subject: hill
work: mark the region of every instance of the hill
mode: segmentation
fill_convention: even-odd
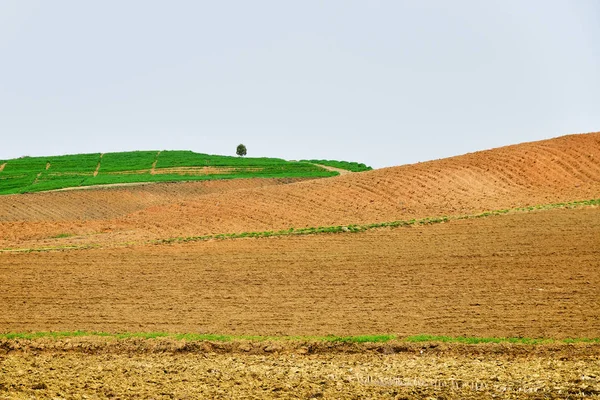
[[[50,244],[57,241],[51,237],[66,234],[76,237],[78,242],[110,242],[234,232],[274,230],[303,227],[366,223],[450,215],[461,215],[491,210],[594,198],[600,198],[600,133],[589,133],[509,146],[450,158],[329,178],[288,184],[236,190],[198,195],[164,196],[158,186],[140,191],[126,188],[94,197],[95,204],[70,212],[66,218],[55,212],[65,200],[65,194],[50,193],[0,198],[0,232],[5,245],[25,240]],[[68,193],[69,202],[89,201],[89,194]],[[127,212],[111,213],[112,203],[129,202]],[[98,216],[89,213],[89,207],[107,210]]]
[[[0,161],[0,194],[29,193],[67,188],[99,185],[147,182],[163,182],[247,178],[316,178],[334,176],[339,174],[309,161],[293,162],[275,158],[245,158],[204,154],[187,151],[138,151],[130,152],[85,154],[41,157],[25,157],[10,160]],[[323,160],[322,164],[357,171],[371,169],[363,164]]]
[[[422,398],[426,395],[451,398],[512,397],[599,393],[597,356],[600,352],[600,211],[600,134],[595,133],[511,146],[430,162],[320,179],[283,178],[216,180],[0,196],[0,354],[5,373],[0,376],[0,390],[36,398],[82,392],[109,397],[210,397],[227,396],[284,397],[289,393],[325,398],[386,397]],[[445,215],[454,216],[360,230],[345,225],[334,234],[296,235],[301,229],[287,230],[286,235],[228,240],[148,240],[190,235],[397,220]],[[505,209],[540,204],[523,210]],[[504,209],[494,213],[477,213],[490,209]]]

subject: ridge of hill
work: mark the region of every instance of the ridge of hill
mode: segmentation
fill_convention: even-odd
[[[84,154],[40,157],[22,157],[18,159],[0,161],[0,194],[9,194],[48,191],[60,189],[112,184],[125,184],[145,182],[163,182],[247,178],[315,178],[335,176],[339,173],[305,161],[288,161],[276,158],[252,158],[211,155],[186,151],[137,151],[129,152]],[[325,161],[350,170],[366,170],[371,169],[363,164],[340,161]]]
[[[575,135],[488,150],[450,158],[341,176],[325,180],[316,180],[284,186],[253,189],[242,192],[206,196],[182,205],[173,204],[143,210],[128,216],[123,220],[128,226],[158,233],[181,234],[280,229],[295,227],[367,223],[445,215],[468,214],[489,210],[594,198],[600,197],[600,132],[586,135]]]
[[[472,214],[490,210],[600,198],[600,131],[514,145],[449,158],[334,177],[326,180],[312,180],[287,184],[215,192],[199,195],[182,196],[141,204],[150,196],[161,197],[159,190],[148,187],[143,191],[123,188],[105,193],[114,201],[127,197],[131,203],[141,203],[136,211],[111,215],[110,208],[101,216],[91,219],[82,211],[80,215],[69,214],[68,219],[44,214],[61,197],[56,193],[43,193],[26,196],[29,204],[26,210],[19,205],[21,195],[13,199],[10,208],[0,202],[0,209],[21,210],[18,218],[0,214],[0,236],[11,238],[5,244],[26,240],[47,240],[53,235],[67,233],[80,243],[90,239],[93,232],[93,240],[126,241],[131,238],[144,239],[253,231],[263,231],[306,227],[373,223],[435,216]],[[79,199],[82,194],[71,192],[70,198]]]

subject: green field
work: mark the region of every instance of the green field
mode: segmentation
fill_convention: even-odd
[[[252,158],[211,155],[186,151],[136,151],[130,152],[84,154],[40,157],[29,157],[0,161],[0,166],[5,165],[0,174],[0,194],[11,194],[36,192],[83,186],[146,182],[166,182],[223,179],[252,178],[318,178],[334,176],[339,174],[314,165],[312,161],[288,161],[276,158]],[[362,164],[340,161],[328,161],[322,160],[318,163],[355,171],[370,169]]]

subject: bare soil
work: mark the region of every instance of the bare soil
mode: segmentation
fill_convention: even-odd
[[[351,335],[389,333],[403,335],[424,334],[495,337],[597,337],[600,327],[600,208],[553,210],[458,221],[438,225],[299,237],[223,240],[175,245],[150,245],[125,248],[0,255],[0,327],[5,331],[89,330],[100,331],[151,331],[278,335]]]
[[[92,338],[51,342],[40,340],[32,342],[17,341],[0,343],[0,397],[7,399],[34,398],[172,398],[183,399],[210,398],[393,398],[402,399],[447,398],[477,399],[482,398],[598,398],[600,394],[600,345],[553,345],[531,346],[507,345],[474,345],[470,346],[437,344],[415,345],[396,343],[381,345],[334,345],[278,342],[244,343],[177,342],[169,340],[127,340],[113,343]]]
[[[207,194],[222,194],[228,191],[236,191],[273,185],[284,185],[298,182],[304,179],[285,179],[253,179],[201,181],[195,182],[112,186],[99,188],[94,186],[88,190],[52,192],[18,195],[0,196],[0,247],[22,246],[53,242],[52,237],[66,233],[76,235],[91,235],[91,240],[98,238],[98,234],[119,231],[143,235],[142,230],[126,226],[120,219],[139,210],[156,210],[162,205],[168,204],[184,208],[190,203]]]

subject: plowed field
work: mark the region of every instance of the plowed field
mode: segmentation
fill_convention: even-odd
[[[0,310],[0,326],[4,331],[59,330],[200,332],[205,333],[282,335],[354,335],[378,333],[498,337],[598,337],[600,330],[600,209],[592,207],[572,210],[553,210],[507,215],[418,227],[373,230],[365,232],[278,238],[221,240],[180,245],[137,246],[129,248],[0,255]]]
[[[383,398],[411,399],[438,398],[474,399],[479,398],[556,399],[577,398],[597,398],[600,394],[600,345],[525,346],[491,345],[464,346],[458,345],[411,345],[396,343],[382,345],[326,346],[317,344],[272,342],[262,343],[193,344],[168,341],[128,341],[118,344],[96,340],[73,340],[48,343],[40,340],[33,342],[0,342],[0,397],[6,399],[37,398],[122,398],[187,399],[210,398],[220,399],[243,398],[325,398],[330,399]]]
[[[600,133],[591,133],[505,147],[441,160],[291,184],[256,188],[242,180],[225,184],[244,189],[226,193],[197,190],[201,184],[195,183],[177,185],[177,191],[192,192],[191,196],[175,195],[161,185],[148,186],[143,189],[123,189],[113,192],[93,191],[0,197],[0,246],[7,247],[19,245],[29,247],[45,244],[133,241],[143,239],[235,232],[272,230],[313,226],[365,223],[436,216],[467,214],[489,210],[595,198],[600,198]],[[54,241],[52,237],[66,234],[72,235],[73,239]]]

